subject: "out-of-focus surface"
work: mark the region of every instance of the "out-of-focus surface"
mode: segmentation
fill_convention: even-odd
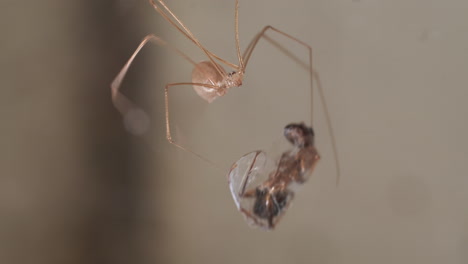
[[[196,96],[191,87],[174,88],[170,95],[172,127],[175,139],[216,163],[216,168],[169,144],[165,139],[163,86],[169,82],[190,81],[191,66],[175,54],[156,46],[144,48],[121,88],[150,114],[152,126],[145,140],[126,134],[121,118],[110,102],[109,84],[145,35],[153,32],[185,51],[196,61],[205,59],[200,51],[159,16],[146,1],[81,1],[75,2],[46,0],[32,3],[5,1],[0,4],[1,95],[0,210],[0,263],[431,263],[468,263],[467,159],[468,135],[465,76],[468,71],[468,3],[464,1],[292,1],[240,0],[239,23],[242,50],[263,26],[272,25],[310,44],[314,51],[314,66],[326,96],[339,149],[342,177],[339,187],[335,188],[335,167],[322,105],[318,98],[314,101],[314,124],[317,146],[323,158],[309,181],[299,190],[289,211],[272,233],[253,230],[247,226],[230,197],[226,176],[229,166],[245,153],[258,149],[266,149],[277,155],[287,146],[282,138],[282,127],[288,123],[302,121],[310,124],[308,73],[297,63],[266,41],[261,41],[251,59],[243,86],[231,89],[228,94],[209,105]],[[232,62],[236,62],[234,39],[234,1],[199,1],[167,0],[168,5],[208,49]],[[306,49],[270,32],[270,37],[291,53],[306,61]]]

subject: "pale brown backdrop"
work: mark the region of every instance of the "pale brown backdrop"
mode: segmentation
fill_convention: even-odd
[[[171,114],[174,136],[191,149],[213,161],[213,166],[169,144],[165,139],[163,85],[168,82],[190,81],[191,65],[157,45],[145,48],[121,88],[150,114],[152,127],[145,138],[135,137],[126,132],[119,115],[111,104],[109,84],[144,36],[150,33],[157,34],[185,51],[197,61],[205,58],[194,45],[185,40],[143,0],[66,1],[48,0],[28,3],[8,0],[0,3],[1,55],[0,68],[1,102],[0,201],[0,263],[395,263],[468,263],[468,161],[467,90],[468,54],[468,3],[464,1],[298,0],[288,1],[240,0],[240,36],[242,50],[264,25],[272,25],[310,44],[314,50],[314,66],[325,93],[339,150],[342,175],[340,185],[336,188],[334,160],[321,102],[314,100],[314,125],[322,160],[310,180],[298,191],[293,205],[275,231],[265,232],[248,228],[231,199],[226,178],[228,166],[246,152],[266,148],[276,155],[286,147],[281,136],[283,126],[290,122],[304,121],[310,124],[308,73],[302,66],[267,42],[260,43],[249,64],[244,85],[209,105],[199,99],[190,87],[177,87],[171,95]],[[234,41],[234,0],[166,0],[168,4],[207,48],[231,61],[236,61]],[[305,49],[274,34],[268,34],[286,50],[302,60],[308,58]]]

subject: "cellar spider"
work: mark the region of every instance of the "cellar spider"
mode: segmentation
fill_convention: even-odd
[[[150,42],[163,46],[167,46],[193,65],[192,78],[191,82],[183,82],[167,83],[164,89],[165,99],[165,114],[166,136],[168,142],[183,150],[189,152],[210,163],[207,159],[183,146],[172,138],[169,114],[169,89],[176,86],[188,85],[192,85],[197,94],[209,103],[213,102],[217,98],[225,95],[230,88],[241,86],[243,81],[247,66],[252,54],[260,39],[269,31],[274,32],[303,46],[309,51],[309,64],[311,68],[312,54],[312,48],[308,45],[300,40],[272,26],[265,26],[251,41],[242,55],[239,44],[238,16],[239,0],[235,0],[235,43],[238,63],[232,63],[222,58],[205,48],[188,28],[168,7],[163,0],[148,0],[152,6],[161,16],[190,41],[196,45],[206,56],[207,60],[197,63],[193,61],[190,57],[178,49],[169,45],[163,40],[157,36],[152,34],[146,36],[141,42],[130,58],[117,75],[111,84],[111,96],[113,104],[123,116],[125,121],[136,122],[134,125],[130,125],[129,130],[135,134],[142,134],[146,132],[149,121],[148,115],[138,107],[129,99],[120,92],[119,89],[126,74],[133,61],[137,55],[146,44]],[[232,69],[230,72],[226,71],[222,65]]]

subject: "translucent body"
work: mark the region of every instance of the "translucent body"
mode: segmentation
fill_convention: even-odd
[[[208,61],[203,61],[197,64],[196,64],[192,72],[192,83],[200,83],[207,84],[213,86],[220,87],[224,79],[224,76],[227,75],[225,69],[218,65],[219,68],[224,75],[221,75],[212,62]],[[226,89],[222,88],[217,89],[215,88],[210,88],[206,86],[202,86],[193,84],[193,87],[197,94],[205,100],[210,103],[218,97],[222,96],[226,93]]]

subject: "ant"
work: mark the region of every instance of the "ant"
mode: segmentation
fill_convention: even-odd
[[[258,42],[267,31],[273,31],[289,39],[298,43],[308,49],[310,66],[312,59],[312,48],[305,43],[280,30],[270,26],[265,26],[251,41],[242,55],[239,43],[238,15],[239,0],[235,0],[235,43],[238,61],[237,64],[229,62],[205,48],[188,28],[169,8],[163,0],[149,0],[149,2],[158,13],[177,30],[200,49],[206,56],[208,60],[197,63],[193,61],[190,57],[178,49],[169,45],[162,39],[152,34],[146,36],[141,42],[130,58],[117,75],[111,84],[111,97],[114,105],[124,118],[124,122],[127,121],[131,123],[129,130],[135,134],[142,134],[146,132],[149,124],[149,118],[147,114],[139,108],[129,99],[119,91],[119,89],[126,74],[133,61],[142,48],[149,42],[168,47],[174,51],[194,66],[192,73],[192,77],[191,82],[185,82],[167,83],[164,89],[165,101],[165,114],[166,136],[168,142],[183,150],[189,152],[210,163],[212,163],[202,156],[190,150],[173,140],[171,133],[169,111],[169,89],[173,87],[185,85],[191,85],[200,97],[210,103],[216,99],[225,95],[230,88],[241,86],[246,72],[246,68],[250,58]],[[222,65],[226,66],[232,69],[229,73],[224,69]]]
[[[312,128],[307,126],[303,123],[294,123],[287,125],[284,129],[284,135],[289,142],[294,146],[292,150],[285,151],[282,155],[275,168],[263,182],[260,178],[264,177],[266,153],[262,151],[256,151],[246,154],[233,165],[228,175],[231,192],[238,208],[252,226],[261,227],[267,229],[273,229],[287,209],[294,196],[294,190],[297,185],[305,182],[312,172],[320,158],[314,143],[314,132]],[[254,188],[247,190],[247,186],[252,186],[256,186]],[[241,168],[247,164],[247,168]]]

